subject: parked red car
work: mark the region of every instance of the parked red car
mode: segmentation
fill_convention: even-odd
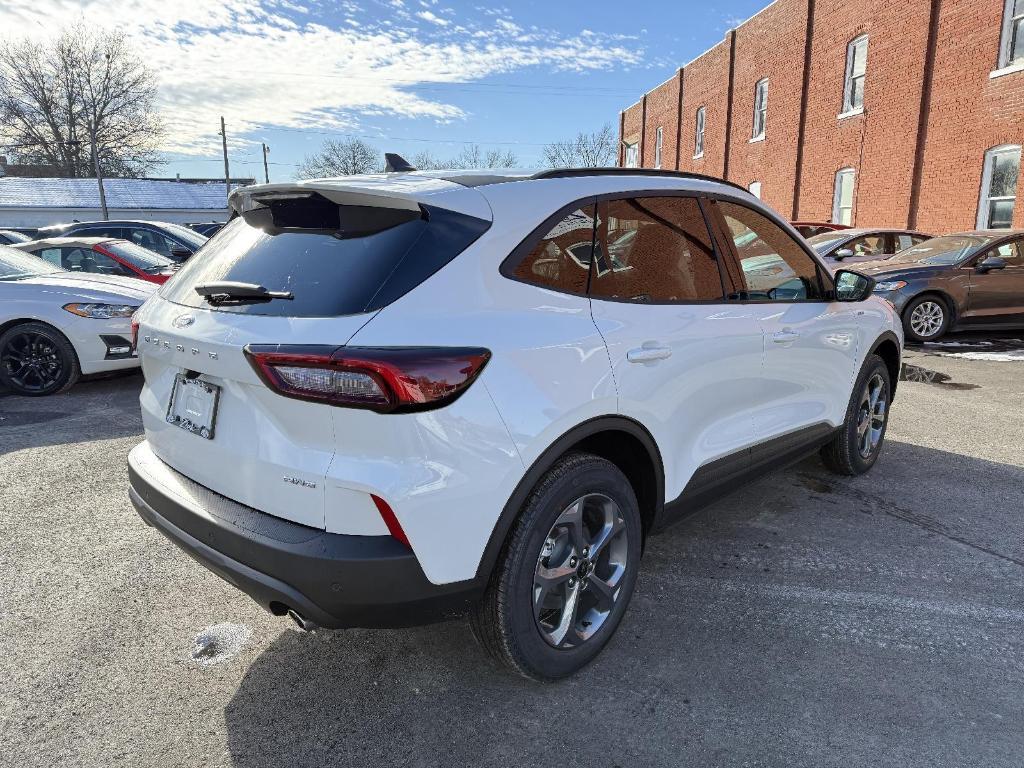
[[[807,238],[827,232],[849,229],[849,227],[845,225],[828,222],[792,222],[792,224],[803,237]]]
[[[56,237],[22,243],[12,246],[37,256],[55,265],[71,271],[75,271],[132,277],[159,284],[166,282],[180,265],[168,258],[126,240],[118,239],[87,237]]]

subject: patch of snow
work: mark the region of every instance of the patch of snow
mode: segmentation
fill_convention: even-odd
[[[1001,352],[966,352],[950,353],[944,356],[964,359],[982,361],[990,361],[1009,362],[1024,361],[1024,349],[1019,350],[1012,350]]]
[[[235,656],[248,642],[251,636],[251,631],[247,626],[229,623],[222,623],[206,627],[195,637],[192,658],[203,666],[212,666],[228,660]]]

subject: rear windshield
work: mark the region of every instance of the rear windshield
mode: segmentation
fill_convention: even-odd
[[[183,226],[171,223],[162,223],[160,226],[166,231],[180,240],[196,249],[200,248],[207,242],[208,238],[200,233]]]
[[[27,277],[65,271],[60,268],[38,257],[28,254],[5,245],[0,245],[0,280],[12,280]]]
[[[816,252],[820,254],[826,252],[834,245],[848,238],[848,234],[829,232],[816,235],[807,239],[808,244],[812,246]]]
[[[147,272],[156,273],[167,269],[176,264],[174,261],[154,252],[128,241],[118,241],[103,243],[104,248],[137,268]]]
[[[240,216],[231,221],[175,274],[159,292],[168,301],[191,307],[212,308],[196,291],[196,287],[211,282],[230,281],[258,284],[271,291],[290,292],[295,298],[256,303],[218,304],[215,310],[258,315],[298,317],[331,317],[376,311],[404,295],[462,252],[490,226],[488,221],[442,209],[421,205],[422,213],[404,217],[403,223],[354,234],[315,229],[294,229],[256,228]],[[374,221],[377,209],[361,210],[349,207],[342,214],[342,220]]]

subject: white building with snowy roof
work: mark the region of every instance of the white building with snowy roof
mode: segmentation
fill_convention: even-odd
[[[222,221],[227,220],[226,190],[224,181],[154,179],[104,179],[104,186],[109,220],[126,219],[163,221],[180,223]],[[97,181],[89,178],[42,178],[0,177],[0,228],[11,227],[33,228],[75,221],[94,221],[102,218]]]

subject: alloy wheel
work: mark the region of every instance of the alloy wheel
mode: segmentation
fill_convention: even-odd
[[[927,300],[917,305],[911,314],[910,321],[911,328],[919,337],[928,338],[937,334],[943,325],[944,319],[944,309],[938,302]]]
[[[534,620],[545,641],[557,648],[577,647],[595,635],[607,619],[619,598],[627,565],[628,553],[626,525],[619,505],[607,495],[592,493],[578,498],[562,511],[548,533],[537,561],[533,587]]]
[[[64,362],[56,345],[52,339],[41,333],[26,331],[11,337],[0,354],[0,361],[11,381],[25,392],[42,392],[52,387],[59,381],[64,369]]]
[[[887,417],[888,395],[888,387],[880,373],[875,373],[868,381],[863,391],[858,413],[857,430],[859,452],[862,458],[867,459],[871,457],[878,448],[881,442]]]

